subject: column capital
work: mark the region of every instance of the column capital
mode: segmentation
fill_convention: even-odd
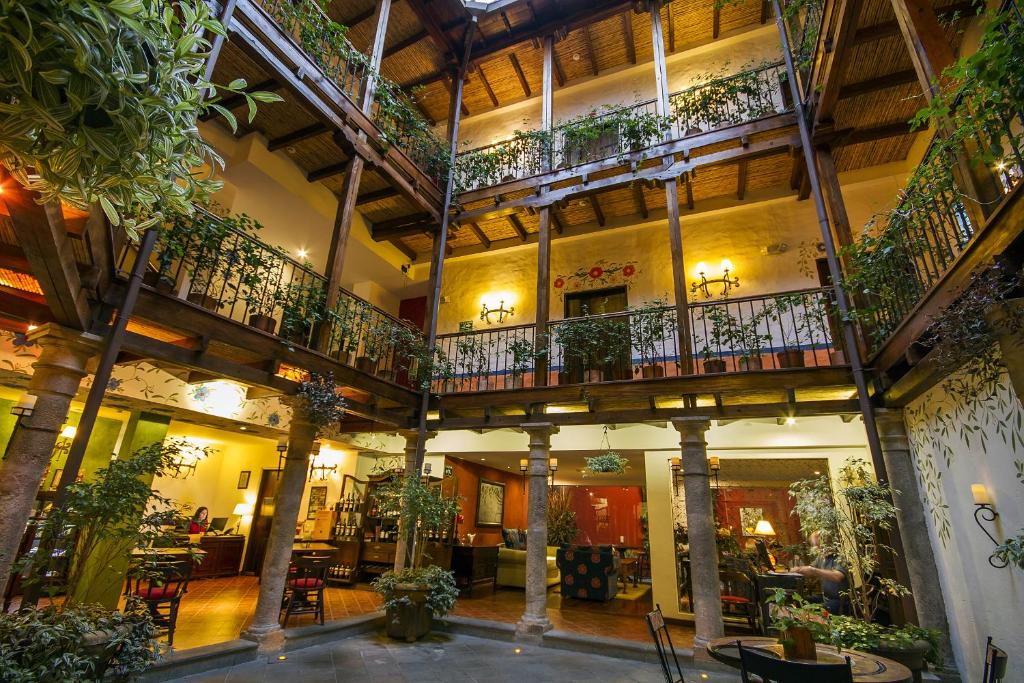
[[[530,446],[541,446],[545,447],[549,446],[551,435],[555,434],[559,432],[559,427],[549,422],[544,422],[540,423],[525,423],[520,426],[530,437]]]
[[[905,424],[903,409],[876,409],[874,413],[876,426],[883,455],[892,455],[899,452],[909,454],[910,446]]]
[[[674,417],[670,419],[673,426],[683,437],[695,435],[703,436],[710,428],[711,424],[711,418],[704,416],[684,416],[682,417]]]
[[[75,330],[53,323],[47,323],[26,334],[26,338],[43,346],[65,347],[72,349],[80,347],[85,350],[94,351],[98,350],[102,342],[101,337],[90,333]]]

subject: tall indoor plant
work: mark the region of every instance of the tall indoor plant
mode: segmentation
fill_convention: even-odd
[[[425,562],[431,559],[427,554],[424,539],[433,532],[439,535],[452,528],[460,509],[458,497],[445,495],[439,484],[433,485],[417,476],[402,476],[393,473],[389,480],[377,488],[376,498],[383,515],[396,514],[400,521],[400,529],[410,537],[411,562],[404,569],[387,571],[373,582],[373,588],[384,597],[388,635],[412,642],[429,633],[433,617],[442,618],[454,605],[458,595],[453,572]]]
[[[640,364],[637,370],[643,378],[664,377],[665,367],[657,360],[665,357],[665,343],[673,339],[676,328],[676,319],[666,299],[654,299],[629,310],[629,334],[632,347],[640,353]]]

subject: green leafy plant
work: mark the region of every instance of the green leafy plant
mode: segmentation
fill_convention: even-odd
[[[305,345],[310,343],[312,332],[323,318],[326,307],[326,294],[325,283],[320,278],[308,277],[294,277],[279,290],[281,314],[280,336],[292,342]],[[305,271],[312,271],[312,264],[307,262],[303,264]]]
[[[830,620],[830,633],[815,636],[817,641],[832,644],[839,648],[873,651],[883,647],[893,649],[910,649],[921,641],[928,643],[929,649],[925,656],[927,661],[937,664],[941,664],[941,641],[939,632],[932,629],[926,629],[910,624],[895,626],[885,626],[849,616],[833,615]]]
[[[301,404],[301,409],[304,414],[319,432],[341,420],[345,414],[346,401],[339,391],[332,374],[322,375],[311,373],[310,378],[300,383],[297,392],[297,397]]]
[[[790,495],[794,502],[794,514],[798,516],[805,537],[818,531],[821,543],[817,550],[820,557],[835,557],[855,577],[871,577],[878,571],[881,554],[896,552],[886,543],[888,531],[893,527],[896,511],[888,484],[876,481],[866,461],[851,457],[838,472],[839,489],[834,490],[827,475],[795,482],[790,487]],[[892,579],[881,578],[876,581],[852,581],[845,596],[849,599],[852,615],[866,622],[871,622],[882,597],[901,597],[909,593],[908,589]]]
[[[658,359],[666,354],[658,352],[663,349],[666,341],[672,340],[676,332],[677,324],[674,310],[670,308],[667,299],[659,298],[629,309],[629,324],[628,331],[632,347],[639,351],[642,365],[656,364]]]
[[[699,347],[699,352],[705,361],[710,361],[730,352],[730,344],[733,330],[737,324],[726,303],[702,305],[697,320],[704,324],[700,328],[701,334],[694,335]]]
[[[548,496],[547,531],[548,535],[547,540],[549,545],[556,546],[568,545],[574,542],[578,532],[578,527],[576,521],[576,513],[573,506],[572,493],[568,487],[551,487]]]
[[[427,589],[426,604],[432,615],[439,618],[447,614],[454,606],[459,594],[453,573],[435,565],[419,568],[406,568],[399,571],[388,571],[372,582],[372,588],[383,596],[385,610],[391,610],[410,603],[409,597],[402,589],[408,585]]]
[[[821,604],[809,602],[798,593],[775,587],[766,597],[765,601],[768,606],[772,627],[782,632],[788,631],[794,628],[804,628],[811,632],[812,637],[820,642],[827,642],[830,637],[830,621],[832,617]]]
[[[778,67],[777,63],[763,62],[755,65],[747,64],[736,74],[707,73],[694,76],[695,85],[671,96],[672,118],[685,135],[700,130],[712,130],[719,127],[756,119],[777,112],[773,96],[778,87],[772,78]]]
[[[518,337],[506,344],[505,351],[506,356],[510,361],[507,366],[513,380],[513,384],[521,383],[522,379],[526,372],[535,366],[536,361],[547,356],[547,349],[536,349],[533,341],[522,337]]]
[[[1006,564],[1014,566],[1019,569],[1024,570],[1024,529],[1015,536],[1009,537],[996,547],[993,553],[993,557]]]
[[[162,206],[189,214],[192,200],[206,197],[220,186],[209,171],[198,173],[196,168],[222,169],[224,160],[198,132],[198,118],[212,109],[217,112],[235,129],[235,115],[218,103],[219,91],[245,96],[251,121],[258,102],[280,101],[279,95],[265,92],[246,92],[247,83],[241,79],[219,88],[203,78],[211,47],[206,35],[226,35],[203,1],[183,0],[172,7],[156,0],[126,0],[82,3],[57,0],[3,0],[0,4],[0,132],[0,162],[21,185],[40,194],[41,201],[60,200],[85,211],[97,202],[113,224],[123,224],[131,233],[156,222]]]
[[[629,467],[629,460],[618,453],[610,450],[605,453],[591,457],[586,457],[586,468],[589,472],[596,473],[624,473]]]
[[[489,339],[485,340],[484,335],[478,334],[471,334],[457,338],[456,345],[456,354],[455,365],[457,374],[461,376],[464,382],[472,383],[475,378],[483,382],[489,373],[491,361],[491,350],[494,342]]]
[[[122,611],[110,611],[96,605],[50,606],[41,609],[27,608],[17,612],[0,614],[0,679],[12,683],[83,683],[104,680],[128,680],[146,670],[158,657],[156,639],[157,631],[147,608],[139,600],[129,599]]]
[[[586,372],[596,372],[606,369],[616,363],[629,342],[629,333],[628,324],[623,320],[591,314],[588,308],[584,306],[581,316],[563,320],[553,325],[554,342],[562,349],[563,357],[568,364],[572,364]]]

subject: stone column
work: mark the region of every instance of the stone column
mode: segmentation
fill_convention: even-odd
[[[404,432],[403,435],[406,441],[404,452],[404,475],[406,480],[420,474],[417,465],[417,448],[418,432]],[[396,552],[394,564],[394,571],[401,571],[408,563],[409,547],[413,537],[404,529],[400,529],[400,531],[396,546]],[[431,438],[428,433],[427,439]]]
[[[914,468],[902,410],[894,409],[876,409],[876,422],[886,471],[885,476],[893,491],[898,526],[901,532],[903,554],[919,626],[935,629],[942,633],[944,654],[949,658],[951,651],[944,598],[940,588],[938,572],[927,528],[927,518]]]
[[[286,577],[291,558],[297,518],[308,472],[309,456],[318,431],[296,407],[290,426],[288,450],[275,502],[273,518],[263,561],[258,599],[253,619],[249,627],[243,632],[243,637],[257,641],[261,651],[271,651],[280,649],[284,642],[283,632],[279,624],[280,612]]]
[[[528,501],[525,602],[525,612],[516,627],[516,639],[539,642],[544,634],[553,627],[546,614],[547,584],[547,525],[550,442],[551,435],[558,432],[558,428],[550,423],[530,423],[521,425],[530,437],[528,474],[529,478]]]
[[[989,307],[985,313],[985,317],[989,325],[995,333],[1003,361],[1007,369],[1011,383],[1018,400],[1024,403],[1024,297],[1004,301]]]
[[[70,404],[86,374],[86,363],[98,350],[99,337],[51,324],[42,326],[28,337],[40,345],[41,353],[33,368],[27,392],[37,398],[32,415],[20,418],[9,442],[5,458],[0,465],[0,546],[0,589],[6,585],[22,536],[31,513],[33,503],[60,431],[68,416]]]
[[[710,427],[710,419],[702,417],[681,417],[672,419],[673,426],[679,431],[684,483],[684,493],[689,545],[691,578],[694,600],[695,637],[694,648],[704,648],[710,640],[724,635],[715,524],[706,449],[705,434]]]

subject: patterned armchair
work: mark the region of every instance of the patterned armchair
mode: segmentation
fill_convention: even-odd
[[[600,548],[588,546],[564,546],[557,551],[557,564],[561,577],[560,588],[563,597],[604,601],[610,600],[616,595],[620,563],[619,555],[610,548]]]

